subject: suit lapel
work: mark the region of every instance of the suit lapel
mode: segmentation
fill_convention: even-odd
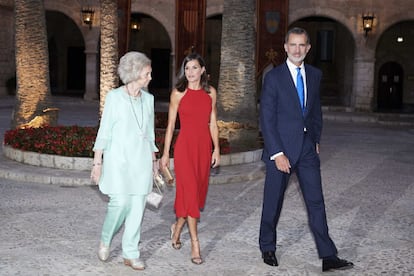
[[[306,98],[306,107],[305,111],[304,116],[306,116],[311,107],[313,103],[313,99],[314,91],[313,92],[314,84],[314,76],[313,72],[311,68],[305,64],[306,82],[307,93]]]
[[[287,85],[286,90],[288,91],[287,92],[292,99],[292,100],[296,102],[296,107],[297,105],[298,112],[302,113],[302,110],[298,95],[298,93],[292,76],[286,63],[285,62],[284,71],[283,69],[284,74],[282,77]],[[286,81],[288,79],[291,81]]]

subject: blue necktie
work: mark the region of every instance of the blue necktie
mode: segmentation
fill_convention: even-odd
[[[300,70],[302,69],[299,67],[296,68],[297,72],[297,77],[296,86],[299,98],[302,111],[304,111],[304,85],[302,76]]]

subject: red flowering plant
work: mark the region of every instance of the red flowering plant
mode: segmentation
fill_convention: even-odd
[[[93,157],[93,153],[92,149],[96,138],[98,127],[67,126],[46,126],[38,128],[15,129],[6,131],[4,137],[4,144],[16,149],[41,153],[46,154],[52,154],[73,157]],[[156,120],[156,143],[162,155],[164,145],[165,128],[167,123],[167,118],[165,114],[157,115]],[[220,142],[221,154],[226,154],[230,153],[230,146],[228,141],[224,138],[220,138]],[[175,131],[172,143],[171,154],[173,154],[174,145],[179,131]]]
[[[35,128],[15,129],[6,131],[4,137],[4,144],[11,146],[11,147],[25,151],[29,151],[47,154],[52,154],[64,156],[79,157],[92,157],[93,155],[92,149],[97,133],[97,127],[64,126],[43,126],[45,127]]]

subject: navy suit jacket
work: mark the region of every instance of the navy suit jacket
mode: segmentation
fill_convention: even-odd
[[[315,144],[320,142],[322,127],[322,114],[320,100],[320,84],[322,73],[320,70],[310,65],[305,64],[307,94],[306,109],[303,115],[295,85],[286,62],[284,63],[274,68],[266,74],[261,95],[260,106],[260,124],[264,142],[264,146],[262,158],[263,161],[269,161],[271,156],[279,152],[283,152],[290,162],[292,166],[296,163],[301,153],[305,128]]]

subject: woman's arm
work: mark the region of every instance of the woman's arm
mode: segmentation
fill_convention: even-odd
[[[112,127],[116,112],[115,102],[113,99],[113,93],[111,90],[106,96],[104,109],[103,111],[99,128],[93,149],[94,153],[93,163],[91,171],[91,179],[97,186],[101,177],[103,162],[103,155],[104,151],[108,146],[112,138]]]
[[[212,87],[210,87],[210,96],[212,99],[212,110],[210,116],[210,122],[209,126],[213,144],[212,163],[212,167],[214,168],[220,165],[220,153],[219,136],[219,132],[217,124],[217,111],[216,102],[217,94],[216,90]]]
[[[101,175],[102,169],[103,152],[104,151],[95,149],[94,152],[94,156],[92,165],[91,176],[90,176],[93,183],[94,183],[97,185],[99,184],[99,180]]]
[[[178,112],[178,107],[181,99],[183,96],[185,94],[177,91],[179,90],[175,89],[171,92],[170,101],[168,115],[168,122],[165,135],[163,154],[161,158],[161,165],[160,163],[161,168],[168,167],[169,167],[170,150],[174,131]]]

